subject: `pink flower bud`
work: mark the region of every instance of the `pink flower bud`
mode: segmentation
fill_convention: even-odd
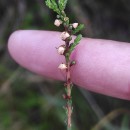
[[[62,23],[62,21],[57,19],[56,19],[54,23],[55,26],[59,27]]]
[[[61,35],[62,40],[66,40],[66,38],[70,37],[70,34],[67,32],[63,32]]]
[[[78,27],[78,23],[74,23],[72,24],[73,28],[77,28]]]
[[[66,64],[62,64],[64,63],[61,64],[57,67],[62,70],[68,69],[67,68]]]
[[[65,51],[65,45],[60,45],[62,46],[59,46],[57,50],[58,52],[58,54],[63,55]]]

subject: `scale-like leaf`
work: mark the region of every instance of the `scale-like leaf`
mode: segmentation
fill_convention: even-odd
[[[57,4],[55,0],[46,0],[45,2],[47,6],[55,12],[59,14],[60,14],[60,11]]]
[[[59,0],[58,3],[60,9],[62,12],[65,8],[67,4],[68,0]]]
[[[51,0],[52,4],[55,10],[56,8],[57,10],[58,6],[55,0]]]
[[[84,24],[80,24],[72,33],[75,34],[82,30],[84,28]]]
[[[70,52],[69,52],[70,54],[79,43],[82,38],[82,35],[80,34],[75,38],[74,43],[71,44],[70,48]]]
[[[51,1],[50,0],[46,0],[45,2],[48,7],[51,8]]]

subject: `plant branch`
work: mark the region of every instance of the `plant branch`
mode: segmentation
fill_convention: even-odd
[[[76,64],[76,62],[75,61],[71,61],[70,56],[72,52],[78,44],[79,44],[82,37],[82,35],[80,34],[77,36],[73,43],[70,44],[70,42],[72,39],[72,34],[75,34],[82,30],[84,26],[83,24],[74,23],[72,24],[69,23],[69,19],[66,15],[64,11],[65,8],[68,0],[58,0],[58,2],[57,4],[55,0],[46,0],[46,5],[55,12],[57,12],[58,13],[57,18],[54,23],[58,28],[62,23],[64,27],[64,32],[62,32],[61,37],[61,38],[65,43],[57,48],[58,52],[60,55],[64,55],[65,59],[65,63],[60,64],[58,68],[62,70],[66,70],[66,82],[64,86],[65,86],[65,92],[66,92],[63,96],[63,97],[66,101],[66,104],[64,108],[66,113],[67,121],[67,130],[71,130],[71,128],[72,120],[71,122],[73,108],[72,105],[72,99],[71,94],[73,83],[72,85],[71,76],[71,69],[72,65]]]

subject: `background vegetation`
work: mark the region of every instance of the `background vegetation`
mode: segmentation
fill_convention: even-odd
[[[54,81],[50,79],[46,79],[45,77],[41,77],[28,71],[21,67],[12,60],[8,53],[7,46],[7,42],[10,34],[14,31],[20,29],[29,29],[52,30],[58,30],[53,24],[55,18],[55,14],[50,11],[45,5],[44,0],[0,0],[0,130],[65,130],[64,119],[64,111],[62,107],[64,103],[61,96],[63,92],[62,83],[58,81]],[[83,32],[84,36],[99,38],[112,39],[114,40],[130,42],[130,0],[70,0],[66,10],[72,21],[78,21],[85,24],[86,28]],[[74,107],[73,122],[73,130],[130,130],[130,101],[127,101],[105,96],[103,95],[92,93],[75,86],[73,90],[73,103]]]

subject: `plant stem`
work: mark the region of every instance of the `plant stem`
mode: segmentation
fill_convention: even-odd
[[[71,70],[70,61],[70,56],[69,55],[65,55],[66,63],[67,67],[66,72],[66,96],[67,102],[66,106],[67,112],[67,130],[71,130],[71,123],[72,109],[72,103],[71,94],[72,84],[71,79],[70,68]],[[66,49],[68,52],[69,48],[69,42],[66,42]]]
[[[68,99],[67,100],[67,108],[68,112],[67,115],[68,113],[67,118],[67,127],[70,128],[71,128],[71,116],[72,112],[72,108],[71,104],[72,106],[71,101],[71,87],[70,74],[70,65],[68,62],[67,66],[66,75],[66,79],[67,83],[66,81],[67,85],[67,95]]]

